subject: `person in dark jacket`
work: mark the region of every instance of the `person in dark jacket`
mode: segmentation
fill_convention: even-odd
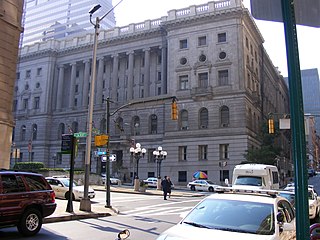
[[[164,176],[163,181],[162,179],[161,184],[163,192],[164,200],[167,200],[167,195],[169,190],[170,192],[170,184],[167,179],[167,176]]]
[[[171,181],[170,177],[168,176],[167,175],[167,180],[169,184],[168,195],[169,199],[171,196],[171,192],[173,184]]]

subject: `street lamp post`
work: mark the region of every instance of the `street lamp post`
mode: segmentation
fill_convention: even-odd
[[[80,210],[85,211],[91,211],[91,203],[88,197],[89,176],[90,170],[91,144],[92,133],[92,129],[93,121],[92,122],[93,115],[94,91],[95,93],[96,70],[96,56],[98,40],[99,33],[100,23],[109,13],[113,11],[115,7],[119,5],[123,0],[121,0],[105,14],[101,18],[97,17],[94,24],[92,20],[92,15],[101,7],[99,4],[95,6],[89,11],[90,17],[90,22],[94,27],[95,30],[94,35],[93,51],[92,64],[92,68],[91,66],[92,72],[91,77],[90,94],[88,112],[88,121],[87,119],[88,127],[88,133],[86,141],[86,146],[85,167],[84,190],[84,196],[81,200],[80,205]]]
[[[133,156],[136,162],[136,174],[134,182],[134,190],[137,191],[139,190],[139,175],[138,177],[139,171],[139,162],[140,158],[145,156],[146,150],[145,148],[141,148],[141,144],[140,143],[136,143],[136,148],[132,147],[130,149],[131,156]]]
[[[160,146],[156,149],[158,150],[153,151],[153,155],[156,161],[157,165],[157,183],[157,190],[161,190],[161,164],[164,159],[166,159],[167,153],[167,152],[163,150],[161,146]]]

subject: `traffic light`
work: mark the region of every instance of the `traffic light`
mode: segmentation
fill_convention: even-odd
[[[274,120],[272,119],[268,119],[268,128],[269,134],[274,134]]]
[[[171,119],[173,120],[177,120],[178,118],[178,111],[176,99],[173,99],[171,105]]]

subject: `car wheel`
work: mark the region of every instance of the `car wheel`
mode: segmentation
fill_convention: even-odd
[[[196,191],[195,186],[192,186],[190,187],[191,191],[195,191],[195,189]]]
[[[65,195],[65,199],[69,200],[69,192],[66,192]],[[75,196],[73,193],[72,195],[72,199],[74,202],[75,198]]]
[[[214,192],[214,188],[213,187],[209,187],[208,191],[210,192]]]
[[[17,228],[20,233],[25,236],[32,236],[36,234],[40,231],[42,224],[42,215],[39,210],[31,208],[29,209],[27,209],[23,214],[18,225],[17,224]]]

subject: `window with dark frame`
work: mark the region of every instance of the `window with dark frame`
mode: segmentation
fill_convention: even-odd
[[[183,76],[179,76],[179,88],[180,90],[184,90],[188,89],[188,75],[181,75]]]
[[[198,46],[203,46],[207,45],[206,36],[200,36],[202,37],[198,37]]]
[[[218,43],[225,42],[226,42],[226,33],[219,33],[218,36]]]
[[[223,86],[228,85],[229,81],[228,80],[229,76],[228,78],[228,70],[219,70],[218,72],[218,76],[219,86]]]
[[[199,73],[198,76],[198,83],[200,88],[207,88],[208,86],[208,73],[206,72],[204,73]]]
[[[208,145],[199,145],[199,160],[207,160],[208,158],[207,153],[208,155]]]
[[[229,159],[229,144],[220,144],[219,146],[219,150],[220,160],[225,160]]]
[[[187,146],[179,146],[179,161],[186,161],[187,159]]]
[[[186,49],[188,47],[187,43],[187,39],[182,39],[184,40],[180,40],[180,46],[179,44],[180,48],[181,49]]]

